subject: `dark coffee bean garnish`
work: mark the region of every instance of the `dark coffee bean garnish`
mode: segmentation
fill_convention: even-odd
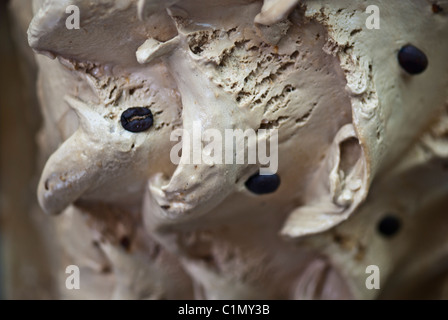
[[[412,75],[416,75],[421,73],[425,71],[428,65],[428,61],[427,57],[424,52],[412,45],[406,45],[399,50],[398,56],[398,60],[401,67],[408,73]]]
[[[262,194],[267,194],[275,192],[278,188],[280,184],[280,178],[277,174],[269,175],[261,175],[257,173],[249,178],[246,182],[245,185],[250,192],[261,195]]]
[[[125,236],[123,236],[119,241],[121,247],[127,251],[129,251],[131,246],[131,241],[129,237]]]
[[[440,5],[436,4],[432,4],[432,12],[435,13],[439,13],[443,11],[443,9]]]
[[[112,267],[109,265],[103,265],[100,270],[101,273],[104,274],[108,274],[112,272]]]
[[[378,229],[379,233],[386,237],[391,237],[393,236],[400,230],[401,226],[401,220],[397,217],[393,215],[388,215],[384,217],[381,220],[378,225]]]
[[[136,133],[145,131],[149,129],[153,124],[153,117],[152,113],[149,108],[141,107],[134,107],[126,110],[122,113],[121,118],[121,123],[124,129],[128,131]]]

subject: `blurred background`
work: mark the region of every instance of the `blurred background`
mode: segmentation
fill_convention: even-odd
[[[30,0],[18,0],[10,1],[0,0],[0,164],[0,299],[48,299],[53,297],[48,269],[48,260],[42,245],[42,237],[35,228],[41,214],[37,206],[36,193],[37,176],[36,171],[37,157],[36,136],[40,123],[40,118],[35,91],[36,79],[36,71],[33,54],[27,43],[26,29],[32,17]],[[21,10],[14,10],[14,15],[10,9],[14,6],[19,6]]]

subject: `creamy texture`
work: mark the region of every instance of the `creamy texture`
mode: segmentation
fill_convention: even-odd
[[[92,274],[93,297],[242,299],[301,298],[375,298],[380,292],[365,289],[365,267],[373,263],[381,267],[382,280],[397,272],[412,250],[406,243],[416,232],[404,227],[395,250],[376,233],[375,224],[385,211],[399,209],[402,219],[412,225],[419,223],[419,214],[430,204],[416,184],[428,185],[435,204],[445,193],[444,184],[420,179],[435,174],[425,169],[435,158],[446,159],[443,121],[432,127],[433,134],[426,133],[447,102],[448,72],[445,58],[448,51],[446,14],[435,15],[427,1],[414,0],[410,6],[388,1],[377,1],[382,13],[380,30],[368,30],[365,26],[367,4],[350,1],[233,0],[225,1],[72,1],[81,11],[81,30],[65,29],[65,1],[34,1],[36,14],[28,33],[32,49],[59,60],[40,57],[39,93],[45,122],[39,142],[44,153],[50,156],[43,171],[38,192],[39,202],[46,213],[62,213],[55,223],[61,239],[66,238],[62,249],[73,263],[82,263]],[[252,195],[243,184],[261,165],[188,164],[185,152],[177,166],[170,162],[170,133],[177,128],[191,130],[195,121],[204,129],[278,129],[280,188],[273,194],[261,196]],[[395,54],[406,43],[413,43],[427,54],[430,67],[421,75],[412,77],[401,71]],[[122,111],[135,106],[148,106],[154,115],[154,127],[138,135],[124,130],[119,121]],[[445,257],[442,248],[434,256],[426,255],[428,261]],[[417,272],[409,266],[408,276],[396,277],[403,282]],[[431,156],[421,156],[421,148],[430,149]],[[383,254],[390,249],[397,253],[393,258]],[[77,221],[72,229],[63,228],[71,221]],[[392,186],[403,190],[393,197]],[[102,273],[105,264],[114,274]],[[185,290],[175,293],[175,282]],[[407,201],[411,194],[422,201]],[[77,229],[84,231],[86,237],[77,236]],[[401,180],[416,179],[409,186]]]

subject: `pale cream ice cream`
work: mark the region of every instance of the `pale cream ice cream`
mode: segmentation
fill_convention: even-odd
[[[90,278],[89,285],[73,295],[61,286],[61,296],[103,298],[306,299],[399,297],[409,278],[433,267],[428,263],[445,257],[442,223],[422,217],[438,216],[446,190],[439,159],[446,159],[446,118],[440,116],[447,104],[448,68],[444,60],[448,51],[448,21],[445,11],[435,13],[429,1],[415,0],[406,5],[389,1],[376,1],[380,14],[380,29],[367,29],[367,4],[351,1],[231,0],[131,1],[46,1],[33,1],[35,16],[28,31],[30,47],[46,56],[36,56],[40,68],[38,87],[44,121],[39,141],[43,156],[49,156],[39,183],[38,198],[44,212],[62,215],[52,219],[60,245],[61,267],[69,263],[81,265]],[[176,129],[192,130],[196,122],[203,130],[214,129],[223,134],[226,129],[278,129],[278,164],[279,188],[271,194],[257,195],[248,190],[246,181],[260,170],[260,164],[192,164],[184,151],[177,166],[170,161],[171,132]],[[423,51],[430,63],[421,75],[411,75],[404,71],[396,54],[408,43]],[[127,131],[119,120],[125,110],[136,107],[150,108],[155,121],[150,129],[137,133]],[[389,241],[376,227],[386,213],[391,213],[403,223],[398,235]],[[381,268],[381,290],[366,289],[366,266],[377,265]],[[81,29],[66,29],[67,5],[78,5],[81,15]],[[425,241],[434,250],[415,249],[410,243],[419,239],[417,227],[432,229]],[[410,257],[424,261],[420,266],[405,264]],[[269,134],[256,137],[268,141],[272,138]],[[188,150],[185,139],[181,149]]]

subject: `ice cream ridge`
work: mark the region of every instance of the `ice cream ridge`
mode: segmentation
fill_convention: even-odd
[[[39,67],[38,91],[44,123],[38,138],[42,158],[47,159],[38,186],[38,200],[48,219],[57,247],[53,249],[61,269],[70,264],[78,265],[86,280],[79,291],[60,290],[62,298],[127,299],[314,299],[448,298],[447,235],[445,231],[448,185],[448,63],[448,2],[427,0],[397,1],[299,0],[126,0],[104,1],[33,0],[34,17],[27,33]],[[261,160],[236,162],[220,161],[216,149],[208,155],[209,161],[195,161],[195,147],[187,133],[201,131],[225,138],[229,129],[253,132],[252,140],[238,140],[230,145],[249,154],[250,146],[268,146],[278,162],[271,174],[261,174],[266,165]],[[67,20],[78,11],[66,10],[71,5],[79,10],[79,28],[67,28]],[[370,270],[380,270],[380,286],[369,286]],[[203,154],[207,152],[206,141],[199,142]],[[172,140],[173,131],[184,133]],[[174,153],[179,156],[176,164],[171,160]]]

